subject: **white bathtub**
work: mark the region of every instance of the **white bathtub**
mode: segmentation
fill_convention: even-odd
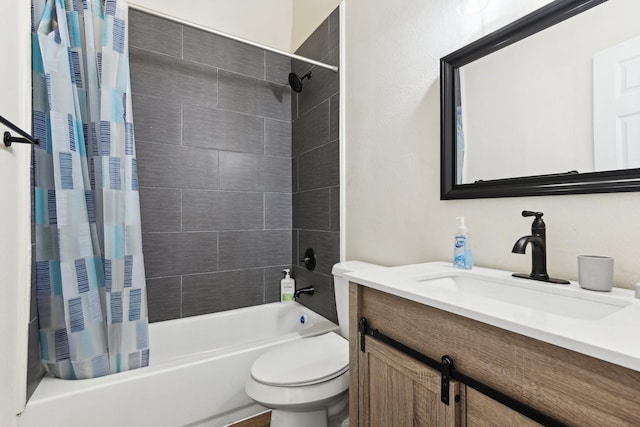
[[[297,303],[273,303],[207,315],[150,324],[150,366],[128,372],[87,380],[61,380],[46,376],[33,394],[19,420],[19,427],[62,426],[66,427],[189,426],[221,426],[262,412],[266,409],[253,402],[244,392],[245,383],[250,373],[250,367],[257,357],[274,345],[338,329],[337,325]],[[301,315],[307,318],[303,325],[300,320]]]

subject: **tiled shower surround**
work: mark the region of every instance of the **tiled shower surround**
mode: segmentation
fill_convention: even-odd
[[[338,198],[339,190],[337,129],[338,74],[314,69],[311,82],[306,80],[304,92],[298,96],[287,86],[287,76],[292,68],[291,59],[130,9],[130,59],[143,233],[143,244],[147,279],[149,315],[152,322],[202,314],[277,301],[282,269],[298,263],[298,251],[312,245],[318,253],[318,266],[314,274],[294,266],[298,288],[313,283],[317,290],[316,296],[300,298],[302,302],[328,317],[335,319],[330,268],[339,259]],[[322,24],[298,52],[316,59],[337,62],[337,33],[329,31],[332,25],[337,29],[337,11]],[[302,72],[307,68],[296,63],[293,69]],[[336,49],[329,47],[333,37]]]

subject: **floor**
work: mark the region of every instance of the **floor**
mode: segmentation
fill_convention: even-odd
[[[251,418],[231,425],[230,427],[270,427],[271,416],[271,412],[269,411]]]

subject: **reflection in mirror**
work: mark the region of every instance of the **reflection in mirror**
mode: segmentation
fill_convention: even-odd
[[[539,194],[565,194],[573,192],[631,191],[640,190],[640,177],[634,168],[640,168],[640,24],[640,0],[558,0],[506,27],[442,59],[442,131],[443,143],[442,198],[494,197]]]

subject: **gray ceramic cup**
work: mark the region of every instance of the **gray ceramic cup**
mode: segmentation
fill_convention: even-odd
[[[605,291],[611,291],[613,284],[613,278],[614,258],[604,256],[578,255],[578,277],[579,285],[584,289],[607,292]]]

